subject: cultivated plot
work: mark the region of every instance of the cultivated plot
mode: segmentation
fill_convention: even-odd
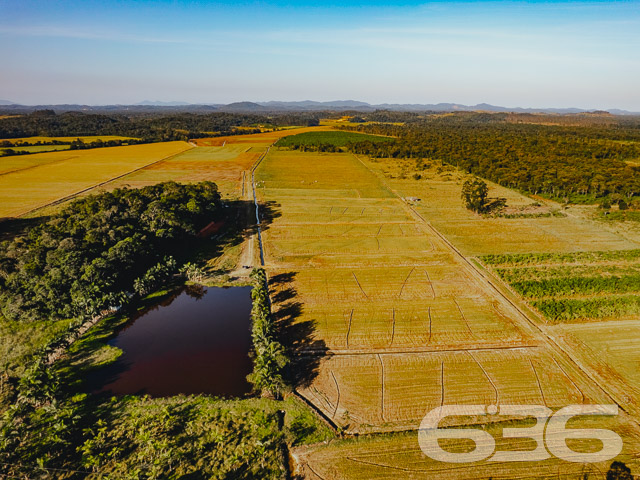
[[[299,466],[299,471],[305,478],[331,480],[346,479],[353,480],[428,479],[456,480],[486,478],[509,480],[543,479],[554,480],[569,480],[589,478],[604,479],[611,462],[581,463],[571,463],[552,456],[546,460],[526,462],[499,462],[488,460],[464,464],[453,464],[440,462],[427,457],[419,448],[417,432],[388,435],[361,437],[294,449],[292,453]],[[572,423],[571,428],[608,428],[619,434],[624,440],[622,453],[618,458],[634,470],[639,467],[637,453],[640,448],[640,435],[636,425],[623,415],[617,418],[597,419],[583,417]],[[504,439],[501,424],[493,424],[485,429],[495,440],[495,451],[528,451],[536,446],[529,440]],[[571,446],[581,451],[596,451],[600,448],[599,441],[574,441]],[[469,443],[451,441],[446,444],[448,450],[455,452],[470,451]],[[521,422],[505,425],[511,428],[530,427],[532,422]]]
[[[146,166],[191,148],[186,142],[168,142],[161,143],[103,148],[73,151],[51,152],[17,157],[12,164],[11,170],[0,175],[0,217],[11,217],[21,215],[35,209],[95,187],[132,171]],[[21,166],[19,161],[25,161]]]
[[[298,391],[335,423],[350,432],[389,431],[416,428],[427,410],[441,404],[513,402],[548,405],[553,408],[577,402],[602,400],[607,397],[587,379],[514,309],[474,272],[456,252],[416,213],[355,156],[344,154],[302,153],[272,149],[255,173],[260,201],[270,202],[278,214],[263,235],[266,260],[270,275],[272,300],[284,334],[288,336],[305,378],[299,378]]]
[[[381,176],[401,197],[420,199],[413,205],[422,215],[464,254],[469,256],[508,253],[564,252],[631,249],[640,247],[639,243],[620,234],[603,228],[599,223],[580,216],[574,216],[570,210],[564,216],[544,216],[537,218],[485,218],[466,209],[460,197],[462,185],[467,177],[449,166],[432,167],[426,170],[416,170],[414,162],[391,159],[377,159],[373,161],[365,157],[358,157]],[[561,213],[560,206],[540,198],[531,198],[487,181],[490,187],[490,197],[506,197],[508,206],[519,207],[534,204],[550,205]],[[413,174],[420,174],[420,179],[411,178]]]

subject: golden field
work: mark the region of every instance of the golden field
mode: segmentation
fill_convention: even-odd
[[[186,142],[161,143],[114,147],[74,151],[51,152],[17,157],[9,157],[9,162],[5,164],[6,158],[2,159],[3,169],[0,173],[0,217],[13,217],[23,215],[31,211],[99,186],[113,179],[191,148]]]

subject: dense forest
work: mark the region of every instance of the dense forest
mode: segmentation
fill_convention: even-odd
[[[178,267],[173,256],[178,255],[190,238],[195,236],[202,227],[216,218],[220,211],[220,197],[216,184],[209,182],[186,185],[169,182],[137,189],[118,189],[112,192],[93,195],[75,201],[44,223],[29,230],[27,234],[0,245],[0,308],[2,315],[11,320],[81,318],[91,317],[106,309],[118,308],[136,295],[143,295],[177,271]]]
[[[133,137],[148,141],[161,141],[184,140],[215,135],[229,135],[237,133],[254,133],[245,129],[237,130],[237,127],[255,127],[259,125],[274,127],[293,125],[308,126],[317,125],[319,121],[319,113],[286,113],[269,115],[259,114],[220,113],[200,114],[181,113],[171,114],[115,114],[111,115],[70,112],[58,114],[51,110],[42,110],[26,115],[0,118],[0,139],[6,139],[35,136],[84,136],[107,135]]]
[[[633,162],[640,159],[640,124],[625,118],[611,126],[596,124],[581,126],[560,126],[512,122],[513,116],[490,114],[464,114],[466,115],[434,116],[417,119],[411,117],[410,121],[401,125],[377,123],[347,127],[355,131],[396,136],[396,141],[387,143],[359,142],[347,146],[352,152],[377,157],[420,158],[440,160],[505,186],[573,202],[594,202],[597,198],[617,194],[631,197],[640,195],[640,167]]]

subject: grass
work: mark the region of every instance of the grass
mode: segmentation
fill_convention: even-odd
[[[51,342],[67,332],[70,323],[69,319],[56,322],[46,320],[28,323],[22,323],[10,322],[0,315],[0,371],[15,377],[22,375],[31,362],[34,355]]]
[[[427,159],[423,161],[424,167],[419,168],[416,159],[370,159],[359,157],[375,171],[401,196],[420,198],[415,207],[421,214],[465,255],[476,256],[493,254],[544,253],[632,249],[640,247],[640,236],[621,234],[611,229],[602,228],[602,222],[598,222],[576,215],[542,217],[486,218],[467,210],[463,205],[460,196],[462,185],[468,176],[452,167]],[[525,209],[534,202],[546,205],[553,210],[564,212],[559,204],[536,197],[529,197],[488,181],[489,197],[506,197],[508,206],[515,210]],[[414,174],[422,175],[420,179],[413,179]]]
[[[338,147],[343,147],[350,143],[367,141],[372,142],[385,142],[392,141],[392,138],[373,135],[364,134],[342,131],[329,131],[325,132],[310,132],[293,135],[282,138],[276,142],[276,146],[281,147],[290,147],[295,145],[306,146],[317,146],[325,144],[332,145]]]
[[[539,254],[495,255],[483,257],[484,262],[494,267],[496,274],[508,283],[518,293],[529,300],[551,323],[578,321],[636,315],[640,314],[640,302],[637,295],[640,291],[640,276],[638,272],[640,257],[640,250],[625,250],[627,251],[581,252],[570,254]]]
[[[114,147],[75,151],[54,152],[35,154],[22,157],[12,157],[10,171],[4,170],[4,174],[0,175],[0,217],[11,217],[21,215],[60,199],[108,181],[113,178],[189,149],[189,145],[184,142],[167,142],[141,145]]]

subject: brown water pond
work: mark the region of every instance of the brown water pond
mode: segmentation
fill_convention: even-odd
[[[245,378],[252,368],[252,363],[248,355],[251,347],[250,316],[251,304],[250,287],[211,288],[190,286],[176,292],[156,305],[139,312],[108,344],[123,350],[123,354],[113,363],[95,372],[87,381],[94,392],[106,392],[118,395],[129,394],[147,394],[154,397],[181,394],[208,394],[227,397],[238,397],[246,395],[251,389]]]

